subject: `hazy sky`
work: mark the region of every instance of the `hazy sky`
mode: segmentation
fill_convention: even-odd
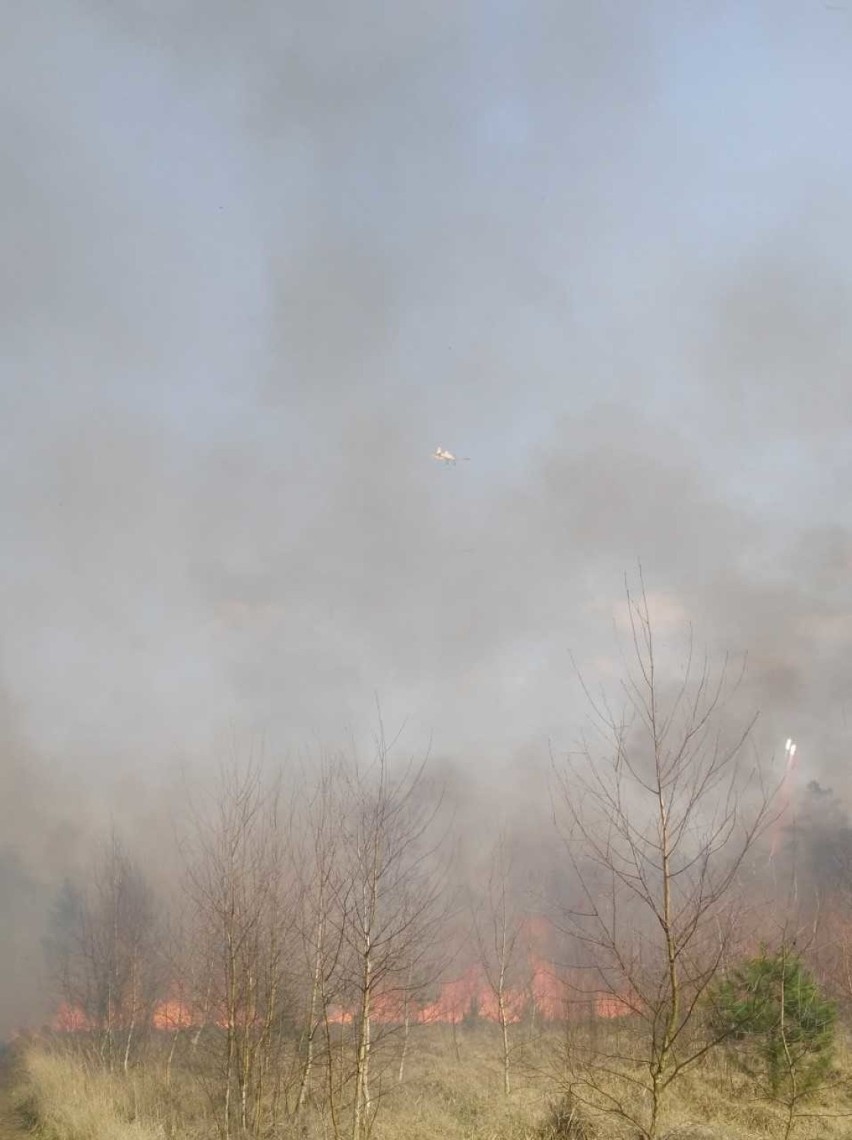
[[[40,760],[65,778],[143,780],[185,757],[205,757],[226,728],[264,736],[276,752],[309,747],[370,728],[376,692],[391,723],[410,718],[410,740],[479,769],[573,737],[579,706],[570,653],[596,675],[612,668],[612,622],[625,574],[640,557],[664,627],[688,615],[713,649],[750,650],[749,699],[761,708],[767,744],[798,734],[803,765],[839,780],[846,754],[845,704],[852,681],[852,321],[852,147],[852,9],[810,1],[443,0],[340,5],[317,0],[10,0],[0,17],[0,271],[3,437],[2,681],[16,766]],[[471,458],[453,469],[429,460],[437,444]]]

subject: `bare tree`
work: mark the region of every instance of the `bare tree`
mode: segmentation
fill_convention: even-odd
[[[339,998],[340,972],[346,898],[341,886],[340,823],[344,810],[341,795],[341,767],[338,761],[322,763],[314,781],[298,799],[301,826],[293,844],[293,862],[299,885],[298,904],[295,912],[304,966],[303,990],[305,994],[300,1051],[301,1061],[295,1115],[301,1114],[311,1094],[319,1046],[326,1044],[325,1070],[328,1077],[332,1061],[327,1035],[329,1007]],[[334,1097],[330,1096],[328,1102],[331,1109],[333,1130],[337,1136]]]
[[[578,886],[579,904],[566,908],[566,922],[584,952],[590,991],[605,1014],[630,1013],[638,1025],[636,1052],[625,1052],[619,1044],[579,1058],[571,1090],[603,1110],[627,1117],[647,1140],[657,1138],[667,1093],[679,1076],[714,1044],[696,1031],[702,1000],[735,934],[739,872],[744,860],[773,819],[773,797],[745,752],[754,719],[735,729],[730,722],[730,701],[738,683],[726,660],[718,671],[695,654],[690,630],[682,664],[665,675],[653,630],[649,604],[640,570],[640,593],[626,592],[632,664],[627,667],[618,711],[606,694],[596,699],[583,684],[592,709],[596,746],[584,740],[579,751],[555,766],[555,809]]]
[[[279,783],[264,781],[260,765],[251,761],[245,765],[235,765],[223,773],[221,788],[209,813],[195,812],[194,829],[187,853],[186,893],[193,920],[190,926],[196,954],[210,974],[204,979],[196,973],[201,988],[195,1003],[207,1005],[214,1030],[207,1037],[208,1049],[213,1051],[218,1077],[211,1091],[219,1112],[221,1132],[227,1139],[237,1130],[254,1136],[274,1124],[279,1100],[277,1084],[282,1072],[281,1056],[286,1044],[284,1027],[290,1008],[290,957],[286,863]]]
[[[160,917],[152,889],[113,831],[95,860],[89,882],[77,889],[69,882],[63,886],[55,911],[48,951],[65,1002],[80,1025],[94,1031],[98,1036],[100,1058],[110,1069],[119,1065],[127,1072],[136,1046],[144,1037],[163,979],[158,942]]]
[[[473,906],[472,918],[479,956],[486,982],[494,1003],[493,1012],[500,1028],[502,1049],[501,1063],[504,1096],[510,1095],[510,1025],[520,1018],[519,998],[525,996],[517,984],[521,958],[525,951],[523,940],[524,915],[515,905],[512,880],[512,850],[505,829],[501,828],[490,855],[487,882],[481,896]]]
[[[443,877],[435,861],[440,839],[433,834],[441,799],[431,794],[424,777],[426,761],[404,763],[397,775],[391,770],[390,751],[380,724],[374,761],[365,770],[354,764],[345,775],[345,789],[348,806],[341,829],[342,878],[340,888],[354,1028],[353,1057],[352,1140],[362,1140],[371,1130],[380,1094],[373,1087],[375,1050],[385,1028],[404,1023],[404,996],[409,982],[434,949],[435,934],[442,917],[440,905]]]

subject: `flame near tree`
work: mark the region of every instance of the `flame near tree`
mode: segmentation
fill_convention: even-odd
[[[200,1072],[218,1074],[212,1103],[222,1135],[259,1134],[274,1125],[274,1115],[288,1097],[295,1119],[317,1096],[329,1096],[340,1127],[348,1116],[351,1140],[362,1140],[372,1126],[388,1063],[397,1066],[396,1079],[401,1082],[410,1025],[457,1024],[476,1017],[507,1028],[529,1017],[539,1022],[627,1012],[626,1001],[589,1002],[577,980],[553,966],[552,932],[544,918],[519,917],[514,933],[516,959],[495,993],[493,970],[474,954],[451,974],[444,948],[448,915],[440,788],[426,783],[421,761],[393,766],[381,737],[374,762],[362,768],[340,761],[314,772],[307,788],[295,785],[285,800],[279,778],[266,779],[258,765],[235,765],[223,774],[221,787],[198,807],[189,804],[190,836],[182,846],[186,863],[180,912],[173,917],[167,953],[148,887],[115,840],[109,845],[86,891],[66,890],[55,920],[54,961],[63,999],[53,1023],[56,1030],[94,1034],[107,1065],[134,1063],[150,1031],[172,1035],[169,1057],[185,1055]],[[383,1047],[402,1038],[402,1052]]]
[[[98,1034],[100,1054],[110,1069],[120,1063],[127,1070],[142,1032],[152,1024],[161,980],[158,918],[152,892],[143,876],[113,833],[95,861],[88,890],[79,891],[66,881],[54,911],[51,936],[47,939],[47,954],[64,998],[55,1020],[58,1029],[87,1029]]]
[[[509,1024],[518,1024],[531,1017],[548,1023],[591,1017],[607,1019],[629,1015],[632,1007],[627,1000],[602,991],[589,997],[582,988],[579,976],[567,976],[549,961],[532,952],[526,961],[527,985],[507,989],[505,995],[506,1019]],[[422,1025],[458,1025],[478,1018],[499,1025],[501,1018],[497,999],[481,964],[474,962],[458,976],[440,983],[435,1000],[411,1006],[409,1013],[412,1023]],[[153,1004],[147,1026],[161,1032],[177,1032],[209,1025],[226,1031],[228,1023],[227,1012],[221,1010],[210,1013],[176,998],[167,998]],[[97,1032],[102,1028],[100,1020],[91,1016],[81,1007],[62,1002],[51,1021],[51,1030],[62,1033]],[[400,989],[385,993],[375,992],[371,1016],[374,1022],[385,1025],[401,1025],[406,1013],[406,996]],[[328,1020],[333,1024],[354,1025],[358,1009],[339,1005],[328,1008]]]
[[[701,1003],[736,936],[738,874],[748,854],[773,825],[776,790],[767,789],[745,751],[755,717],[737,726],[726,713],[743,672],[732,675],[728,659],[714,670],[705,654],[696,654],[691,628],[668,656],[657,640],[640,566],[638,593],[626,588],[628,658],[631,662],[617,695],[596,696],[582,683],[590,705],[593,737],[556,766],[565,850],[581,890],[578,904],[565,908],[564,919],[587,949],[602,991],[629,1004],[646,1028],[641,1047],[643,1098],[640,1110],[630,1106],[635,1083],[621,1095],[614,1091],[608,1062],[591,1055],[583,1061],[578,1087],[587,1090],[589,1104],[617,1115],[647,1140],[657,1140],[665,1101],[683,1072],[703,1057],[713,1043],[689,1040]],[[790,740],[787,757],[796,754]]]

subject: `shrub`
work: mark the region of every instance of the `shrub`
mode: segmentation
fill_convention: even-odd
[[[581,1107],[569,1092],[558,1101],[551,1105],[546,1118],[538,1133],[539,1140],[595,1140],[596,1133]]]
[[[835,1045],[836,1009],[834,1003],[823,996],[815,980],[798,955],[785,946],[772,955],[764,949],[758,956],[747,961],[717,986],[711,997],[713,1029],[731,1045],[735,1062],[747,1074],[766,1085],[771,1095],[787,1103],[790,1095],[800,1098],[815,1090],[831,1070]]]

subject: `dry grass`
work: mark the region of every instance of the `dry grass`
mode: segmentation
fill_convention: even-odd
[[[447,1026],[419,1027],[412,1039],[411,1056],[406,1083],[389,1088],[373,1133],[378,1140],[433,1140],[437,1137],[467,1140],[480,1137],[489,1140],[532,1140],[543,1116],[546,1094],[542,1082],[530,1073],[519,1074],[515,1090],[508,1099],[503,1094],[497,1035],[491,1026],[479,1026],[453,1035]]]
[[[522,1044],[516,1053],[515,1088],[508,1099],[502,1095],[498,1038],[492,1026],[476,1026],[454,1034],[446,1027],[421,1027],[413,1034],[404,1084],[396,1082],[396,1062],[390,1062],[372,1089],[382,1102],[373,1133],[374,1140],[625,1140],[633,1134],[628,1126],[567,1102],[556,1063],[559,1040],[556,1036]],[[172,1084],[166,1083],[164,1066],[156,1058],[127,1074],[109,1074],[71,1042],[37,1041],[30,1045],[24,1057],[28,1104],[39,1135],[48,1140],[200,1140],[217,1135],[208,1102],[186,1072],[176,1072]],[[684,1076],[671,1100],[665,1125],[667,1140],[770,1140],[783,1135],[783,1109],[758,1099],[752,1086],[720,1055]],[[848,1140],[852,1135],[852,1098],[849,1080],[839,1079],[834,1088],[807,1108],[814,1116],[798,1121],[793,1140]],[[326,1140],[334,1134],[320,1107],[311,1119],[275,1132],[283,1140]],[[841,1078],[852,1075],[852,1058],[842,1049],[839,1060]]]
[[[28,1111],[37,1124],[39,1133],[50,1140],[165,1140],[165,1132],[152,1121],[142,1121],[137,1110],[134,1086],[118,1077],[90,1068],[80,1056],[43,1047],[34,1047],[26,1054],[25,1065],[29,1100]]]

